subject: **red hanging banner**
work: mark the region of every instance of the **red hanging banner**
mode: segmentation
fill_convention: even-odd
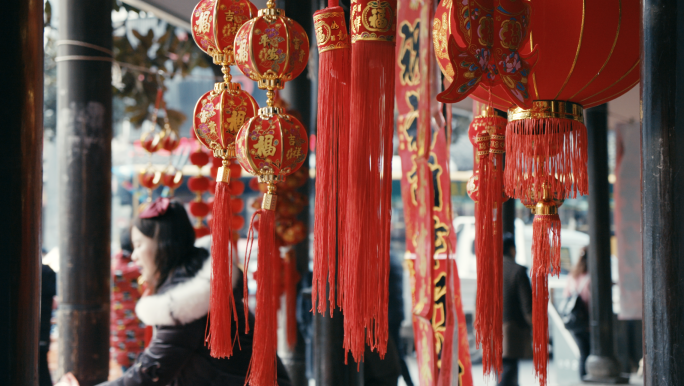
[[[473,385],[465,319],[461,304],[459,280],[455,260],[445,258],[455,250],[456,242],[451,223],[450,185],[448,149],[444,129],[438,127],[433,118],[441,115],[435,97],[439,91],[434,76],[437,72],[433,52],[431,24],[434,13],[432,0],[399,1],[397,23],[396,100],[399,114],[398,119],[399,154],[402,161],[402,176],[401,181],[406,229],[406,253],[412,286],[414,337],[418,361],[420,385],[453,385]]]

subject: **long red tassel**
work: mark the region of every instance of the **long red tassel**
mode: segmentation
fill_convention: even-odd
[[[551,191],[565,198],[575,198],[577,193],[584,195],[588,194],[587,166],[587,134],[585,125],[575,120],[556,118],[540,118],[515,120],[508,123],[506,134],[506,151],[507,155],[505,175],[505,186],[507,195],[511,197],[527,199],[532,195],[537,198],[543,196],[542,184],[546,182],[550,184]],[[556,178],[534,178],[535,175],[553,176]]]
[[[388,335],[387,324],[390,225],[391,207],[391,172],[394,108],[394,67],[395,49],[393,43],[359,40],[352,44],[351,113],[350,129],[349,180],[344,236],[344,275],[343,279],[344,345],[346,352],[351,352],[357,363],[362,361],[366,343],[383,357],[386,351]],[[396,9],[396,0],[392,4],[392,10]],[[364,6],[356,4],[356,8]]]
[[[279,258],[275,251],[275,214],[273,210],[262,209],[257,212],[260,214],[258,236],[258,285],[256,299],[255,321],[253,337],[252,356],[249,367],[246,383],[255,386],[270,386],[277,385],[277,359],[276,355],[277,343],[277,312],[279,297],[277,285],[279,272],[275,268]]]
[[[487,183],[487,187],[489,191],[487,195],[492,207],[492,225],[491,252],[493,284],[493,310],[492,350],[494,354],[490,365],[499,375],[503,370],[502,354],[503,350],[503,238],[502,205],[505,198],[504,193],[504,170],[503,157],[505,146],[505,118],[498,116],[490,117],[490,123],[494,129],[490,137],[489,161]]]
[[[233,268],[232,260],[233,256],[232,239],[232,212],[230,202],[230,184],[221,180],[222,172],[228,168],[224,166],[219,169],[215,191],[215,195],[213,207],[212,234],[212,272],[208,335],[206,339],[210,349],[210,356],[217,358],[230,357],[233,353],[233,341],[231,333],[231,314],[237,323],[237,312],[235,305],[232,282]]]
[[[547,382],[548,344],[549,337],[548,332],[548,303],[549,299],[548,284],[548,273],[560,274],[560,232],[561,224],[558,215],[541,215],[537,214],[534,219],[533,226],[533,244],[532,248],[533,264],[531,272],[532,280],[533,309],[532,313],[534,362],[535,375],[541,386],[545,386]]]
[[[476,237],[477,281],[476,306],[476,315],[474,326],[476,333],[476,344],[483,350],[483,374],[490,374],[496,364],[497,353],[495,341],[495,316],[497,312],[496,305],[497,293],[494,286],[495,278],[494,259],[492,255],[492,245],[493,197],[491,197],[490,164],[489,160],[490,136],[487,131],[482,131],[476,136],[479,181],[478,198],[475,210]]]
[[[320,54],[319,61],[318,124],[316,175],[316,198],[313,247],[314,251],[314,264],[312,288],[312,302],[319,313],[325,313],[327,305],[324,294],[328,285],[330,309],[331,317],[336,304],[337,261],[335,257],[340,253],[340,216],[346,194],[344,190],[346,183],[341,183],[342,174],[348,163],[347,148],[345,144],[349,129],[349,100],[351,53],[343,9],[339,7],[337,0],[331,0],[328,8],[318,11],[314,15],[314,23],[319,33],[317,35]]]

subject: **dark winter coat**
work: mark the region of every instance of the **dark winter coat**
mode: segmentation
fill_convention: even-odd
[[[531,329],[532,301],[530,281],[526,272],[526,268],[520,265],[516,264],[512,258],[504,256],[503,263],[503,358],[516,359],[529,357],[531,352]]]
[[[170,385],[176,386],[244,386],[252,351],[253,314],[249,313],[250,334],[245,334],[244,315],[242,297],[242,279],[235,290],[235,297],[239,322],[231,327],[232,334],[238,329],[239,335],[239,345],[235,343],[233,356],[228,359],[213,359],[204,343],[209,302],[211,259],[207,259],[200,271],[191,277],[184,269],[177,269],[159,289],[155,295],[144,297],[136,305],[136,314],[145,324],[154,326],[154,334],[149,346],[140,356],[132,367],[119,379],[98,386]],[[286,370],[278,358],[278,386],[291,386]]]

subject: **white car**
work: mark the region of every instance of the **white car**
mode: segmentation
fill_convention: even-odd
[[[454,219],[454,228],[457,238],[456,257],[460,280],[462,302],[468,325],[469,340],[472,360],[474,364],[481,361],[481,350],[477,350],[475,346],[475,338],[472,325],[474,319],[477,287],[476,280],[477,266],[475,252],[475,218],[471,216],[459,216]],[[561,277],[554,276],[549,278],[549,287],[554,304],[561,299],[568,272],[578,260],[582,249],[589,244],[589,236],[585,233],[561,228]],[[521,219],[515,219],[516,262],[521,265],[530,268],[532,264],[532,257],[531,250],[533,230],[531,225],[525,225]]]

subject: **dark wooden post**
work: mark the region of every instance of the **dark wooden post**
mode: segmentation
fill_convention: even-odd
[[[309,67],[294,80],[287,82],[281,93],[284,100],[289,104],[291,109],[297,111],[301,116],[301,122],[306,126],[308,134],[315,132],[315,117],[312,121],[312,83],[309,77]],[[304,386],[309,384],[306,375],[306,344],[302,336],[299,332],[297,342],[293,350],[279,350],[281,358],[289,373],[293,386]],[[277,0],[277,6],[285,10],[286,15],[301,25],[308,34],[310,43],[315,47],[312,13],[314,8],[311,0]],[[297,269],[303,279],[298,287],[301,289],[304,282],[309,275],[309,241],[308,236],[306,240],[294,246],[297,259]],[[311,214],[307,204],[297,218],[307,224],[307,232],[312,231]],[[298,191],[304,195],[311,196],[312,186],[311,180],[307,178],[306,182]],[[308,156],[303,166],[308,167]]]
[[[0,274],[0,332],[0,385],[38,385],[38,357],[40,309],[40,264],[43,120],[43,1],[30,0],[6,3],[0,16],[0,32],[3,42],[3,58],[0,62],[0,88],[3,94],[0,105],[0,111],[3,118],[3,135],[0,144],[0,173],[3,177],[4,188],[0,190],[0,219],[0,243],[3,247]]]
[[[620,368],[614,357],[613,346],[613,330],[612,326],[613,314],[611,289],[612,285],[610,255],[610,216],[608,170],[608,147],[607,142],[608,108],[606,103],[586,110],[586,123],[588,134],[588,172],[589,190],[588,201],[589,205],[588,218],[590,241],[588,253],[588,265],[591,283],[590,321],[591,333],[591,353],[586,363],[587,375],[586,380],[614,383],[627,383],[628,380],[620,377]]]
[[[684,384],[684,267],[684,170],[684,54],[684,5],[678,0],[642,0],[641,82],[642,122],[641,134],[642,176],[643,306],[644,368],[644,386]]]
[[[112,46],[111,1],[61,0],[59,4],[61,46],[58,53],[58,121],[57,134],[60,171],[60,234],[59,238],[60,268],[58,289],[59,299],[59,373],[73,372],[83,386],[93,385],[107,380],[109,369],[110,258],[112,97],[111,84],[111,62],[91,59],[93,57],[108,58],[107,54],[99,50],[82,46],[80,42],[110,50]]]

